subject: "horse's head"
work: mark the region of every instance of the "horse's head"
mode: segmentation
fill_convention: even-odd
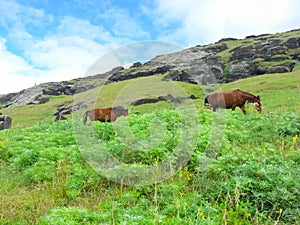
[[[253,103],[255,106],[258,112],[261,112],[262,108],[260,107],[262,107],[261,103],[260,96],[256,96],[254,99]]]
[[[118,107],[114,107],[113,109],[119,118],[120,115],[121,116],[128,116],[128,109],[125,109],[121,106],[116,106]]]
[[[128,109],[125,110],[125,108],[122,112],[123,117],[124,116],[128,116]]]

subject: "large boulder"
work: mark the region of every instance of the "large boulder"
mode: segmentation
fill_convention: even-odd
[[[289,66],[281,65],[276,65],[278,66],[268,67],[266,69],[266,73],[284,73],[291,72],[291,68]]]
[[[230,60],[233,61],[250,61],[256,58],[263,58],[267,61],[272,60],[274,56],[279,55],[287,54],[288,47],[287,49],[287,47],[283,45],[282,40],[277,38],[271,38],[266,40],[265,40],[249,45],[243,46],[239,46],[231,50],[232,55]]]
[[[209,56],[203,60],[199,60],[196,64],[191,64],[190,66],[183,68],[173,69],[169,71],[168,75],[166,75],[163,79],[163,80],[168,81],[168,80],[179,81],[198,84],[204,84],[204,85],[217,83],[222,79],[223,75],[224,65],[220,57],[215,56],[211,55],[213,56]]]
[[[43,89],[39,86],[34,86],[34,87],[26,89],[22,91],[18,94],[14,96],[11,100],[4,105],[3,108],[8,107],[16,106],[17,105],[36,104],[41,104],[46,102],[49,101],[49,98],[43,94]]]
[[[116,82],[124,80],[133,79],[133,78],[149,76],[157,74],[163,74],[167,72],[174,67],[171,65],[162,65],[164,66],[152,67],[146,67],[141,69],[131,70],[128,72],[117,72],[111,75],[108,79],[109,82]],[[137,68],[139,68],[138,66]]]
[[[182,72],[181,81],[198,84],[204,84],[204,85],[216,83],[218,82],[218,77],[219,79],[221,75],[222,77],[222,70],[217,68],[218,67],[211,67],[206,64],[201,64],[203,65],[196,65],[192,67],[189,69],[185,70]],[[218,72],[216,77],[216,72]]]
[[[57,115],[54,121],[57,122],[63,120],[67,120],[67,118],[65,116],[61,115]]]
[[[20,93],[11,93],[4,95],[0,97],[0,103],[7,103],[7,102],[11,101],[12,98],[19,94]]]
[[[136,106],[144,104],[155,103],[159,101],[159,99],[155,98],[146,98],[142,99],[139,99],[132,102],[131,105]]]
[[[289,38],[286,42],[285,44],[288,48],[293,49],[300,48],[300,38],[292,37],[294,38]]]
[[[84,102],[79,102],[79,103],[72,105],[63,104],[58,106],[56,111],[53,115],[57,116],[62,115],[70,114],[78,110],[84,109],[88,107]]]
[[[159,96],[156,98],[144,98],[136,100],[135,101],[131,103],[131,105],[136,106],[144,104],[155,103],[161,101],[167,101],[171,102],[175,104],[177,103],[181,103],[183,100],[188,98],[192,99],[196,99],[197,97],[193,95],[190,96],[186,98],[182,97],[174,97],[173,95],[169,94],[165,96]]]
[[[11,128],[12,120],[12,118],[6,115],[2,115],[2,113],[0,113],[0,130],[8,129]]]

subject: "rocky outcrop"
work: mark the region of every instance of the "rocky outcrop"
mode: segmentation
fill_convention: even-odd
[[[45,103],[50,100],[48,96],[71,95],[89,90],[98,86],[100,82],[95,79],[96,78],[90,79],[92,78],[87,78],[88,83],[79,79],[76,83],[75,81],[70,82],[66,81],[58,82],[51,82],[42,84],[23,90],[18,93],[13,93],[5,95],[0,98],[0,102],[5,103],[1,108],[6,108],[18,105],[41,104]],[[97,81],[90,81],[94,79]]]
[[[287,54],[287,52],[288,48],[282,44],[283,40],[282,40],[278,38],[272,38],[265,40],[261,40],[257,42],[255,42],[251,45],[245,46],[239,46],[231,50],[232,55],[230,60],[232,61],[236,60],[243,61],[250,61],[256,58],[262,58],[266,61],[268,61],[273,60],[272,56],[278,55]]]
[[[41,104],[46,102],[49,101],[49,98],[43,94],[43,91],[41,87],[37,86],[34,87],[30,88],[29,88],[22,91],[16,95],[15,95],[2,107],[4,108],[18,105],[33,104]]]
[[[246,78],[251,76],[258,75],[265,73],[265,71],[259,71],[257,64],[250,61],[245,61],[241,60],[243,61],[233,61],[230,66],[228,71],[228,75],[225,77],[223,77],[223,82],[231,82],[240,79]]]
[[[164,77],[163,80],[168,81],[168,80],[179,81],[198,84],[210,84],[217,83],[222,79],[223,75],[224,66],[220,57],[214,56],[210,56],[202,60],[199,60],[198,64],[187,67],[182,69],[180,68],[176,68],[169,71],[169,74]]]
[[[270,34],[254,35],[249,35],[244,39],[224,38],[213,44],[203,46],[199,45],[185,49],[181,51],[163,55],[158,55],[146,63],[136,62],[129,68],[117,67],[105,73],[79,79],[68,81],[46,83],[24,90],[19,93],[14,93],[6,95],[0,97],[0,103],[5,103],[3,107],[9,107],[21,104],[42,104],[49,100],[48,95],[71,95],[89,90],[103,84],[159,74],[162,76],[163,81],[180,81],[197,84],[202,84],[206,85],[225,82],[229,82],[244,78],[263,74],[284,73],[293,71],[295,64],[300,62],[300,29],[274,35]],[[68,108],[63,112],[70,112]]]
[[[144,99],[139,99],[132,102],[131,105],[135,106],[144,104],[155,103],[156,103],[160,100],[157,98],[142,98]]]
[[[165,65],[152,68],[150,67],[144,67],[141,69],[137,69],[137,70],[134,68],[140,68],[140,65],[136,65],[139,67],[130,67],[134,69],[128,71],[128,72],[119,71],[113,74],[108,79],[109,82],[116,82],[124,80],[133,79],[139,77],[151,76],[157,74],[163,74],[167,72],[174,67],[170,65]]]
[[[114,82],[138,77],[147,76],[158,74],[167,74],[162,80],[168,81],[168,80],[189,82],[190,83],[204,84],[216,83],[222,78],[223,74],[224,65],[222,61],[221,57],[214,55],[227,49],[226,43],[213,46],[197,46],[174,53],[163,55],[159,55],[142,65],[140,63],[132,65],[131,69],[126,72],[120,71],[111,75],[108,80],[111,82]]]
[[[291,38],[289,38],[286,42],[285,44],[287,48],[293,49],[300,48],[300,37],[297,38],[295,37]]]
[[[65,116],[61,115],[57,115],[54,121],[57,122],[63,120],[67,120],[67,118]]]
[[[12,120],[12,118],[6,115],[2,115],[2,113],[0,113],[0,130],[8,129],[11,128]]]
[[[20,93],[10,93],[5,95],[4,95],[0,97],[0,103],[6,103],[10,101],[11,101],[11,99],[15,96],[19,94]]]
[[[214,44],[207,45],[203,46],[199,45],[177,52],[169,54],[157,56],[144,64],[136,63],[126,72],[113,73],[109,79],[112,82],[134,78],[141,76],[149,76],[155,74],[166,74],[163,79],[165,81],[171,80],[199,84],[210,84],[234,81],[240,79],[267,73],[283,73],[293,71],[294,65],[300,58],[300,37],[288,37],[292,34],[288,32],[279,35],[275,35],[267,34],[247,36],[244,40],[239,40],[232,38],[228,38],[222,39]],[[298,33],[298,30],[293,31]]]
[[[88,107],[84,102],[80,102],[74,105],[63,104],[58,106],[55,113],[53,115],[57,116],[62,115],[70,114],[78,110],[84,109]]]
[[[174,104],[183,102],[186,99],[197,99],[197,97],[193,95],[190,96],[186,98],[182,97],[174,97],[173,95],[169,94],[165,96],[159,96],[156,98],[144,98],[136,100],[131,103],[131,105],[135,106],[144,104],[155,103],[161,101],[168,101]]]

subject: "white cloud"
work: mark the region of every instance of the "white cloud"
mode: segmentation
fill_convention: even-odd
[[[91,40],[95,40],[105,42],[110,42],[113,38],[111,34],[100,25],[94,25],[89,22],[89,21],[68,16],[63,18],[62,18],[59,25],[56,30],[56,35],[69,36],[79,36],[79,37]]]
[[[98,1],[92,0],[89,4],[78,1],[72,4],[83,4],[84,8],[71,5],[78,9],[85,10],[73,15],[56,17],[55,13],[32,7],[24,6],[13,0],[0,0],[0,76],[1,80],[0,93],[4,93],[16,91],[32,86],[36,83],[65,80],[83,76],[86,72],[97,60],[118,47],[132,42],[149,40],[154,36],[157,40],[177,44],[183,46],[211,43],[225,37],[232,37],[241,38],[253,34],[272,33],[299,28],[300,15],[298,11],[300,4],[298,0],[275,1],[271,0],[171,0],[155,0],[153,9],[153,1],[145,1],[138,6],[136,12],[112,5],[110,1],[106,1],[100,7]],[[84,14],[94,13],[88,18],[94,17],[90,22],[87,17],[79,18]],[[93,8],[90,8],[91,4],[95,4]]]
[[[34,44],[30,50],[25,53],[30,62],[39,68],[51,70],[53,69],[65,67],[82,68],[82,69],[87,67],[96,60],[104,53],[106,49],[101,45],[89,40],[83,39],[79,37],[73,36],[68,37],[54,38],[43,40],[45,41],[39,41]]]
[[[13,92],[42,82],[59,81],[84,76],[87,71],[97,60],[108,52],[119,46],[132,41],[132,38],[150,38],[149,34],[142,29],[138,21],[132,18],[127,10],[112,7],[99,15],[99,18],[105,21],[106,27],[109,23],[109,30],[101,25],[96,25],[85,19],[76,18],[71,16],[59,17],[46,13],[43,9],[39,9],[22,5],[13,0],[0,0],[0,27],[4,27],[5,37],[9,43],[2,40],[0,52],[1,59],[5,57],[1,62],[0,73],[0,78],[5,81],[1,82],[0,89],[0,93]],[[11,53],[9,46],[15,48]]]
[[[12,1],[8,2],[12,4],[6,4],[11,10],[8,16],[0,16],[0,26],[7,26],[8,38],[13,42],[14,48],[18,48],[17,53],[10,52],[7,48],[7,44],[5,39],[0,39],[0,54],[1,58],[0,67],[0,75],[1,81],[0,90],[0,94],[18,91],[43,82],[58,81],[66,80],[83,76],[91,65],[113,47],[118,45],[118,39],[114,39],[103,27],[90,24],[90,22],[72,17],[65,17],[58,21],[58,26],[51,32],[47,32],[41,37],[35,37],[29,33],[26,24],[32,22],[30,18],[25,21],[21,21],[22,15],[22,6]],[[39,17],[47,16],[40,12]],[[30,11],[25,14],[30,14]]]
[[[162,25],[167,31],[169,24],[176,22],[179,26],[165,35],[161,34],[161,38],[186,40],[187,43],[194,44],[206,44],[211,43],[225,37],[229,37],[243,38],[248,35],[254,34],[271,33],[294,29],[299,27],[300,15],[295,9],[300,9],[300,2],[295,0],[278,1],[268,0],[206,0],[202,1],[194,0],[188,0],[184,1],[178,0],[156,0],[155,16],[157,24]]]
[[[24,77],[24,74],[29,74],[32,70],[33,72],[34,68],[30,67],[23,58],[22,58],[11,53],[6,49],[5,44],[6,40],[4,39],[0,39],[0,56],[1,60],[0,63],[0,67],[1,75],[0,73],[1,81],[0,94],[18,91],[26,87],[35,85],[34,84],[34,77],[30,76],[28,76]]]
[[[44,24],[50,22],[53,20],[52,16],[45,13],[44,10],[31,7],[25,7],[13,0],[0,0],[0,12],[1,10],[0,19],[0,25],[5,28],[3,29],[9,30],[13,28],[22,29],[20,30],[25,29],[26,26],[41,26],[46,25]]]
[[[152,31],[145,31],[142,27],[142,26],[140,22],[139,12],[134,15],[130,14],[127,10],[118,8],[113,7],[108,9],[101,15],[98,17],[106,21],[110,24],[112,32],[114,33],[114,35],[118,37],[122,37],[128,40],[132,39],[135,40],[139,40],[141,39],[146,40],[150,39],[150,32]]]

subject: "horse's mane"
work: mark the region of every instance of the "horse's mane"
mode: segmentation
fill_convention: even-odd
[[[237,91],[242,93],[245,94],[249,95],[253,97],[257,97],[256,96],[250,93],[243,91],[239,89],[236,89],[232,91]]]

